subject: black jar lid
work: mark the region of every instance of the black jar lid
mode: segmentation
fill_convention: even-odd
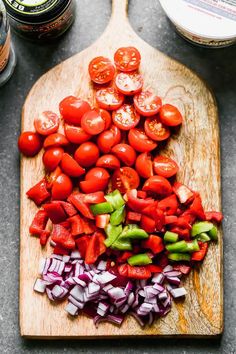
[[[7,11],[13,18],[25,23],[42,23],[47,22],[55,18],[61,14],[61,13],[67,6],[71,1],[69,0],[35,0],[33,5],[29,6],[30,1],[24,0],[3,0],[5,4]]]

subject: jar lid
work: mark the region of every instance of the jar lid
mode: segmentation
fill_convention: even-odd
[[[164,0],[160,0],[161,5],[166,14],[175,25],[178,26],[194,35],[209,39],[222,40],[231,39],[236,37],[236,0]]]
[[[23,22],[30,22],[35,23],[46,22],[51,19],[56,17],[60,14],[64,7],[68,7],[67,6],[69,2],[68,0],[3,0],[6,6],[8,13],[13,17]]]

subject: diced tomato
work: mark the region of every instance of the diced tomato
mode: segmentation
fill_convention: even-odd
[[[99,214],[101,215],[96,215],[95,218],[96,225],[99,229],[100,228],[104,229],[108,224],[110,219],[110,215],[108,214]]]
[[[75,241],[76,244],[80,253],[82,258],[84,259],[86,254],[86,249],[87,251],[88,246],[91,236],[84,236],[77,238]]]
[[[49,218],[47,212],[44,210],[39,210],[35,215],[33,220],[29,228],[29,230],[30,234],[40,236],[42,232],[43,231],[44,231]]]
[[[68,197],[68,201],[73,204],[80,213],[87,218],[92,219],[94,219],[94,217],[90,209],[88,204],[84,202],[84,195],[81,193],[75,192]]]
[[[208,244],[207,242],[203,243],[204,242],[198,242],[200,249],[201,250],[192,253],[191,256],[191,260],[194,261],[201,261],[205,258],[208,248]]]
[[[137,197],[142,199],[146,199],[147,195],[147,193],[145,191],[139,190],[137,192]]]
[[[179,199],[180,203],[184,203],[188,202],[193,199],[194,195],[194,193],[185,185],[179,182],[175,182],[173,186],[173,191],[177,196]]]
[[[178,220],[178,217],[174,215],[169,215],[171,216],[165,216],[165,225],[174,223],[175,222]]]
[[[138,279],[149,279],[151,276],[151,271],[147,268],[144,266],[132,266],[128,265],[128,276],[129,278]]]
[[[202,220],[206,220],[206,218],[204,210],[202,205],[202,201],[200,195],[197,193],[195,193],[194,199],[191,205],[190,206],[189,210],[192,214],[196,216],[200,219]]]
[[[162,238],[156,235],[150,235],[148,239],[144,241],[142,241],[142,247],[148,249],[149,249],[155,254],[157,254],[163,251],[165,247],[164,246]]]
[[[51,238],[56,244],[58,244],[64,248],[69,249],[74,249],[75,247],[75,242],[70,232],[65,228],[61,225],[57,224],[54,224],[53,227]]]
[[[156,229],[157,231],[161,231],[165,221],[165,219],[163,211],[160,209],[158,209],[158,204],[156,200],[154,203],[147,207],[143,210],[143,214],[147,215],[148,217],[153,219],[155,222]]]
[[[75,216],[69,218],[68,221],[70,222],[71,226],[71,233],[73,237],[84,233],[83,226],[83,221],[79,215],[75,215]]]
[[[141,214],[136,212],[129,211],[127,214],[127,220],[130,221],[135,222],[139,222],[141,219]]]
[[[129,265],[127,263],[123,263],[125,264],[122,264],[118,266],[118,271],[121,276],[128,277],[128,271]]]
[[[41,246],[45,246],[50,235],[50,231],[46,230],[42,230],[40,234],[40,242]]]
[[[171,225],[174,227],[179,227],[179,228],[191,230],[192,226],[190,225],[188,216],[182,216],[178,217],[177,221],[176,221]]]
[[[176,212],[178,207],[178,202],[176,196],[174,194],[170,196],[165,198],[158,202],[158,208],[162,210],[166,215],[175,215]]]
[[[104,192],[100,191],[97,192],[88,194],[85,194],[84,197],[84,202],[90,204],[95,204],[99,203],[106,202],[106,199],[104,197]]]
[[[163,270],[163,268],[159,266],[154,264],[149,264],[151,265],[147,265],[146,267],[149,271],[150,270],[151,273],[161,273]]]
[[[77,214],[77,211],[72,204],[64,201],[62,201],[60,202],[64,210],[69,217],[71,217]]]
[[[27,196],[34,201],[37,206],[41,205],[44,201],[50,197],[50,193],[48,192],[47,187],[46,179],[44,177],[43,179],[31,188],[26,192]]]
[[[66,249],[59,245],[57,245],[54,247],[53,254],[64,255],[69,255],[69,252],[71,252],[67,249]]]
[[[49,217],[53,224],[58,224],[63,221],[66,220],[67,216],[62,206],[61,205],[60,201],[57,201],[49,203],[43,205],[44,210],[46,211]]]
[[[105,239],[105,237],[103,233],[96,231],[90,238],[89,243],[87,247],[85,258],[85,263],[88,264],[94,264],[99,256],[105,252],[106,251],[106,247],[104,243]]]
[[[143,229],[147,232],[149,233],[157,231],[156,230],[156,223],[154,219],[149,217],[145,215],[142,215],[141,217],[141,221],[140,225],[142,229]]]
[[[212,221],[218,223],[220,223],[223,219],[223,214],[221,212],[211,211],[207,211],[209,212],[205,212],[206,220],[208,221]]]

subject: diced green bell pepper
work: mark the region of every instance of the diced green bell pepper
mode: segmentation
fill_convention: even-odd
[[[199,251],[200,249],[197,241],[195,238],[195,240],[191,242],[187,242],[187,248],[186,252],[190,252],[188,253]]]
[[[172,260],[173,261],[189,261],[191,260],[191,256],[189,254],[183,253],[172,253],[168,254],[168,259]]]
[[[112,203],[106,202],[101,203],[95,204],[90,206],[91,212],[92,210],[93,215],[105,214],[110,213],[114,210],[111,204]]]
[[[202,233],[210,231],[214,226],[213,224],[207,221],[200,221],[202,222],[198,222],[194,224],[193,224],[191,232],[191,236],[194,237],[197,235],[198,235]]]
[[[214,225],[212,229],[210,231],[209,229],[208,235],[210,236],[211,240],[216,241],[218,240],[218,231],[216,226]]]
[[[209,242],[211,239],[208,235],[207,233],[202,233],[198,235],[197,236],[197,240],[201,241],[202,242]]]
[[[125,203],[125,202],[119,190],[114,190],[113,192],[106,195],[105,198],[112,206],[115,210],[120,209]]]
[[[129,226],[127,230],[124,229],[120,236],[119,235],[119,239],[138,239],[136,240],[145,239],[149,237],[149,235],[143,229],[137,228],[129,228]]]
[[[107,236],[106,241],[105,239],[104,244],[107,246],[105,247],[110,247],[117,239],[120,234],[121,234],[122,230],[122,225],[116,226],[114,226],[110,224],[108,224],[105,229],[105,232]]]
[[[110,223],[113,225],[118,225],[124,222],[125,216],[125,205],[122,206],[122,207],[114,211],[111,215],[110,219]]]
[[[181,241],[179,241],[175,243],[166,245],[166,249],[170,252],[175,253],[186,252],[187,250],[187,242],[183,240]]]
[[[166,231],[164,235],[164,242],[167,243],[173,243],[177,242],[179,237],[177,233],[169,232],[171,231]]]
[[[111,246],[112,249],[122,250],[123,251],[128,250],[132,250],[132,245],[130,241],[131,240],[125,239],[121,240],[118,238]]]
[[[127,261],[131,266],[142,266],[147,265],[152,263],[152,259],[149,257],[147,253],[143,253],[145,254],[139,254],[129,257]]]

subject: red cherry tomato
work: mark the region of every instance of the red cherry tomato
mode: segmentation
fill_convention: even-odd
[[[173,176],[178,172],[179,168],[176,162],[170,158],[165,156],[160,156],[162,155],[158,156],[154,159],[154,170],[156,174],[164,177],[168,178]]]
[[[107,58],[101,56],[93,59],[91,61],[88,68],[89,74],[92,81],[98,84],[104,84],[112,80],[114,76],[115,72],[115,68],[111,61]]]
[[[47,173],[45,177],[47,186],[46,184],[47,189],[51,189],[53,184],[56,180],[58,176],[62,174],[62,171],[60,167],[58,165],[55,170],[53,172]]]
[[[147,178],[153,176],[153,168],[152,157],[150,153],[145,152],[143,153],[142,153],[137,157],[135,165],[135,168],[140,177]]]
[[[141,91],[143,84],[143,80],[142,75],[141,75],[137,73],[122,73],[122,72],[118,74],[117,75],[115,79],[115,84],[118,90],[123,94],[128,95],[132,95],[136,94]]]
[[[69,142],[66,137],[62,134],[58,133],[54,133],[46,137],[46,138],[43,145],[45,149],[51,147],[55,147],[64,146],[69,144]]]
[[[170,182],[165,178],[161,176],[153,176],[148,179],[147,179],[145,183],[144,182],[143,190],[146,191],[152,192],[162,196],[167,196],[171,194],[172,192],[172,188]]]
[[[91,135],[86,133],[81,127],[65,124],[64,128],[67,139],[72,143],[77,144],[81,144],[89,140],[93,136]]]
[[[42,112],[34,121],[34,125],[37,132],[42,135],[45,136],[49,135],[53,133],[57,132],[57,131],[59,127],[60,120],[58,116],[58,115],[53,112],[49,111],[44,111],[46,112]]]
[[[96,99],[99,106],[101,108],[109,110],[115,110],[119,108],[122,104],[124,100],[124,95],[122,94],[114,88],[113,88],[109,87],[111,88],[106,88],[98,90],[96,93]]]
[[[70,124],[79,125],[80,125],[82,116],[87,112],[91,110],[91,108],[88,102],[74,96],[68,96],[61,101],[59,105],[60,112],[65,122]]]
[[[66,200],[72,192],[73,186],[71,180],[68,176],[64,174],[60,174],[55,181],[52,186],[52,199],[57,200]]]
[[[87,134],[96,135],[104,131],[105,127],[105,120],[101,117],[100,113],[95,110],[92,110],[84,114],[81,120],[81,126],[82,128]]]
[[[112,178],[112,185],[113,189],[119,189],[121,193],[126,193],[128,190],[135,189],[139,186],[140,181],[139,177],[137,173],[133,168],[127,167],[120,167],[122,168],[116,170],[113,175]]]
[[[18,140],[18,147],[21,153],[25,155],[25,156],[32,157],[36,155],[41,150],[42,146],[42,142],[41,138],[37,133],[29,131],[28,131],[21,133],[21,134]]]
[[[148,152],[156,148],[157,147],[157,143],[150,139],[145,133],[143,129],[134,128],[129,131],[128,138],[130,144],[136,151],[143,152]]]
[[[62,158],[64,151],[62,148],[58,147],[52,147],[45,151],[45,152],[43,155],[43,162],[46,169],[46,170],[50,171],[54,171],[55,169],[59,164]]]
[[[146,116],[151,116],[157,114],[161,107],[162,103],[162,101],[160,97],[156,96],[153,92],[149,91],[143,91],[140,93],[135,95],[134,98],[134,105],[136,109],[141,115]]]
[[[104,153],[109,153],[114,145],[118,144],[119,143],[121,139],[121,135],[120,131],[117,127],[113,125],[109,130],[103,132],[98,136],[97,143],[100,150],[101,151]]]
[[[98,167],[93,167],[95,168],[90,169],[87,173],[85,177],[85,180],[109,180],[110,176],[106,169]]]
[[[78,163],[75,159],[68,154],[66,153],[64,153],[64,154],[61,161],[61,167],[64,173],[71,177],[78,177],[84,174],[85,172],[85,171]]]
[[[109,154],[108,154],[101,156],[97,161],[96,166],[99,167],[110,169],[116,169],[120,167],[120,162],[116,156]]]
[[[115,53],[114,57],[114,61],[116,66],[120,71],[129,72],[138,69],[139,65],[140,65],[141,57],[140,52],[134,47],[120,47]]]
[[[169,126],[176,126],[180,125],[183,121],[183,119],[182,115],[178,109],[174,106],[170,104],[166,104],[162,106],[159,113],[161,122],[166,125]]]
[[[140,116],[135,110],[133,105],[125,104],[124,104],[117,110],[112,113],[112,116],[113,122],[119,129],[124,130],[130,130],[130,129],[135,127],[139,122],[140,118]]]
[[[145,120],[144,127],[146,133],[148,137],[149,137],[155,141],[162,141],[168,139],[170,135],[170,129],[163,125],[158,116],[154,116],[149,118],[148,118]]]
[[[97,146],[94,143],[90,142],[86,142],[82,144],[81,144],[77,150],[76,151],[74,155],[75,160],[82,166],[84,167],[88,167],[94,165],[98,159],[99,157],[99,150]]]
[[[128,166],[132,166],[135,162],[136,158],[136,153],[134,149],[130,145],[126,144],[116,144],[112,149],[112,151],[119,159],[121,161],[126,165]]]
[[[106,111],[108,110],[100,109],[95,109],[101,116],[105,123],[105,127],[104,130],[106,130],[110,128],[112,121],[111,115],[110,112]]]
[[[103,180],[105,179],[99,180],[93,180],[91,179],[87,181],[81,181],[80,183],[80,187],[82,191],[83,192],[87,194],[88,193],[94,193],[100,191],[104,191],[107,187],[109,180]]]

